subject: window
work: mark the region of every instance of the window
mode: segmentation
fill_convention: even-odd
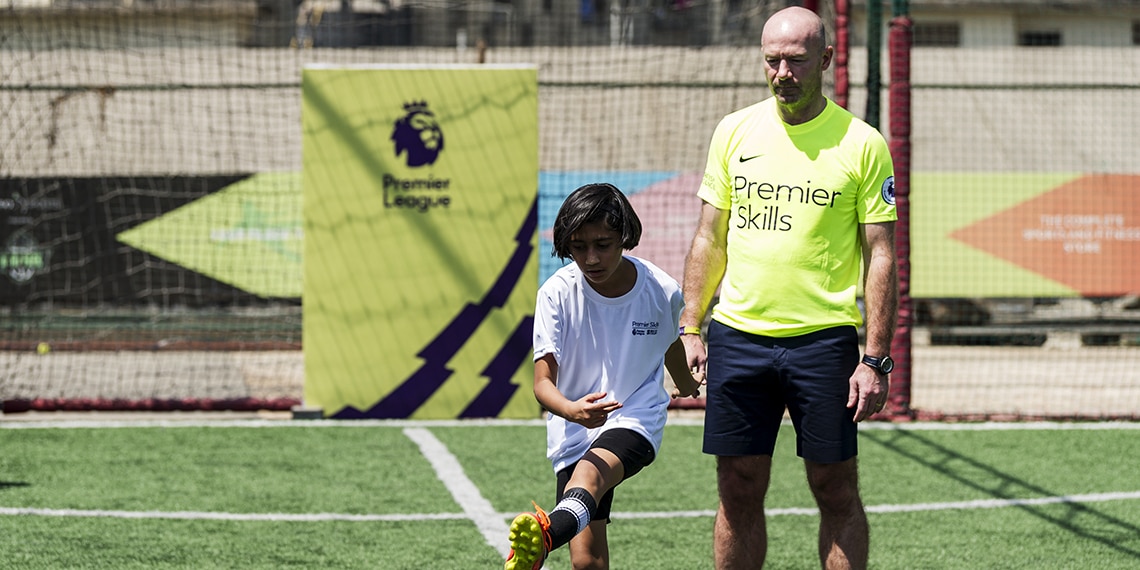
[[[913,45],[917,47],[959,47],[961,43],[961,25],[956,22],[915,22],[913,28]]]
[[[608,16],[608,8],[606,0],[580,0],[579,5],[579,11],[580,19],[583,24],[604,24]]]
[[[1136,46],[1140,46],[1140,21],[1134,21],[1132,24],[1132,44]]]
[[[1022,31],[1019,37],[1018,45],[1022,46],[1039,47],[1054,47],[1062,45],[1062,37],[1060,31]]]

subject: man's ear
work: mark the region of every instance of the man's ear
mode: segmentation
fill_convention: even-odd
[[[823,55],[821,63],[821,70],[827,70],[832,62],[834,54],[834,50],[833,46],[827,46]]]

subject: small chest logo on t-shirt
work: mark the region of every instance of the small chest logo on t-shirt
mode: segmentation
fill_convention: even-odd
[[[637,336],[657,335],[659,327],[659,322],[655,321],[642,321],[632,320],[632,335]]]

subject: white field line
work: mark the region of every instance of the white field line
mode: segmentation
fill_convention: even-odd
[[[327,513],[298,514],[292,513],[237,513],[181,511],[138,511],[20,508],[0,507],[0,515],[90,518],[197,520],[276,522],[313,522],[336,521],[359,522],[395,522],[449,520],[460,520],[469,518],[465,513],[371,515]]]
[[[238,513],[175,511],[170,512],[21,508],[0,507],[0,516],[102,517],[106,518],[291,522],[347,521],[352,522],[405,522],[473,519],[472,510],[459,513],[365,515],[326,513],[303,514],[281,513]],[[953,502],[881,505],[867,506],[867,512],[883,514],[951,510],[974,510],[1059,504],[1079,504],[1140,499],[1140,491],[1132,491],[1018,499],[989,499]],[[713,510],[692,511],[634,512],[614,512],[612,517],[623,519],[695,518],[716,516]],[[504,543],[507,530],[506,520],[516,513],[478,512],[481,521],[494,519],[498,523],[487,525],[502,527],[487,541],[494,544]],[[780,508],[766,510],[767,516],[813,516],[819,514],[815,508]],[[506,547],[494,546],[499,551]]]
[[[498,551],[504,560],[509,554],[508,527],[502,514],[496,512],[490,502],[484,498],[478,488],[466,475],[458,459],[426,428],[406,428],[403,433],[418,445],[422,453],[435,470],[438,478],[442,481],[466,515],[477,527],[487,543]]]
[[[542,420],[459,420],[417,421],[395,420],[318,420],[287,422],[279,420],[179,420],[126,421],[0,422],[0,429],[59,428],[169,427],[399,427],[415,442],[463,511],[458,514],[425,514],[359,515],[328,513],[313,514],[132,511],[20,508],[0,507],[0,515],[19,516],[97,517],[139,519],[183,519],[242,521],[288,521],[305,522],[338,521],[366,522],[447,520],[468,519],[474,523],[488,544],[505,558],[508,553],[506,517],[514,516],[497,512],[465,474],[458,460],[427,428],[432,427],[468,427],[514,425],[543,425]],[[1027,499],[989,500],[903,505],[883,505],[867,507],[868,513],[918,512],[922,511],[988,509],[1015,506],[1095,502],[1140,499],[1140,492],[1122,492]],[[1015,423],[988,422],[973,424],[947,424],[919,423],[903,424],[873,423],[863,424],[862,429],[908,430],[944,429],[949,430],[1053,429],[1138,429],[1140,423],[1122,422],[1072,423],[1056,422],[1037,422]],[[651,512],[614,512],[613,517],[631,519],[713,517],[716,511]],[[817,515],[818,511],[812,508],[768,509],[767,516],[800,515]],[[671,419],[670,423],[676,425],[703,425],[701,419]]]
[[[1089,494],[1021,499],[987,499],[955,502],[879,505],[864,507],[868,513],[878,513],[882,514],[950,510],[972,510],[1059,504],[1077,504],[1140,499],[1140,491]],[[697,511],[655,512],[613,512],[613,518],[630,519],[661,518],[695,518],[715,516],[715,510]],[[813,508],[781,508],[765,510],[765,515],[770,516],[803,515],[818,515],[818,510]]]
[[[0,415],[0,429],[135,428],[146,427],[293,428],[328,427],[355,428],[371,428],[380,427],[406,429],[411,428],[462,427],[545,426],[545,420],[479,419],[449,420],[321,420],[253,419],[199,418],[192,414],[163,416],[176,413],[164,412],[160,414],[148,414],[139,419],[37,419],[20,418],[18,414]],[[923,421],[903,423],[881,422],[865,422],[859,425],[861,430],[904,431],[991,431],[1014,430],[1140,430],[1140,421],[1068,422],[971,422],[949,423]],[[703,426],[703,418],[670,418],[667,425],[686,426]],[[784,425],[792,425],[786,419]],[[121,414],[113,416],[121,418]]]

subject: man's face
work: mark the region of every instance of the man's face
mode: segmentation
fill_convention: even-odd
[[[765,34],[762,50],[764,71],[770,89],[780,105],[793,112],[808,108],[817,103],[822,97],[823,72],[829,63],[830,51],[820,46],[818,41],[814,41],[805,34],[797,33],[795,29],[778,29]]]

